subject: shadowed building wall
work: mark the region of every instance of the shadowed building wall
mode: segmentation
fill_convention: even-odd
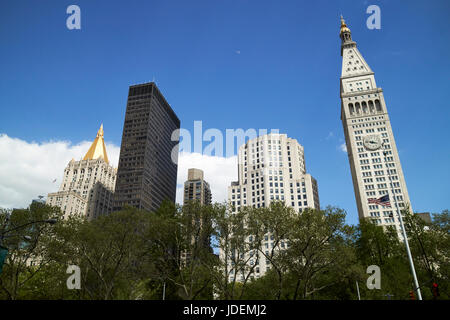
[[[178,149],[178,137],[172,141],[172,135],[174,131],[180,128],[180,121],[157,87],[154,82],[130,86],[124,123],[114,201],[114,210],[119,210],[125,205],[131,206],[149,211],[153,211],[158,209],[163,200],[167,199],[175,202],[177,173]]]

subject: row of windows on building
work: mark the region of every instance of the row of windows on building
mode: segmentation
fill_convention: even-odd
[[[353,87],[353,83],[354,84],[359,87],[362,87],[364,85],[362,81],[357,82],[349,83],[349,87]],[[365,85],[369,85],[369,81],[367,79],[365,82]],[[357,63],[359,63],[358,59],[356,62]],[[351,64],[351,61],[348,63]],[[352,55],[351,58],[353,57]]]
[[[389,184],[383,183],[379,184],[377,184],[377,189],[387,189],[387,185]],[[371,184],[367,184],[366,186],[365,184],[365,189],[368,190],[373,190],[375,189],[375,185]],[[398,180],[398,177],[396,176],[394,176],[392,180]],[[390,185],[392,185],[391,183]]]
[[[357,69],[356,65],[355,67],[353,67],[352,71],[357,71],[357,70],[361,71],[365,70],[364,66],[362,65],[360,65]],[[349,66],[347,69],[348,72],[352,70],[351,69]]]
[[[391,187],[389,188],[399,187],[399,183],[398,182],[392,182],[394,183],[389,183],[387,184]],[[366,195],[372,196],[376,195],[376,192],[374,191],[370,191],[366,192],[368,194]],[[386,191],[384,190],[382,191],[380,191],[379,194],[386,194]],[[370,189],[375,189],[373,188],[367,188]]]
[[[283,162],[270,162],[269,161],[268,166],[266,162],[266,165],[269,168],[269,169],[274,168],[282,168],[284,167]],[[292,172],[292,164],[293,163],[289,162],[288,163],[289,172],[293,173]],[[300,164],[300,166],[299,167],[301,172],[304,172],[304,166]],[[244,174],[248,171],[246,166],[245,168],[244,166]],[[257,161],[258,167],[259,170],[259,161]],[[263,168],[265,165],[263,164],[262,165]]]
[[[271,145],[270,139],[268,142],[267,149],[270,155],[272,150],[276,154],[276,150],[281,151],[281,142],[278,140],[273,140],[273,145]],[[259,154],[259,151],[263,152],[265,150],[263,145],[261,144],[260,148],[259,146],[258,148],[259,143],[257,141],[256,144],[256,154]],[[248,145],[245,145],[244,155],[247,156],[250,152]],[[288,152],[288,155],[290,155],[290,151],[291,149],[288,141],[286,148]],[[255,154],[254,143],[252,143],[252,147],[251,152],[253,156]],[[301,154],[300,150],[299,148],[298,152],[299,156]],[[248,149],[249,151],[246,150]]]
[[[385,163],[385,166],[389,168],[395,168],[395,163],[393,162],[388,162],[390,163]],[[374,169],[382,169],[383,167],[383,165],[381,164],[373,164],[372,167]],[[369,165],[363,165],[365,166],[361,166],[361,170],[370,170],[371,168],[371,166]],[[381,173],[383,171],[376,171],[374,172],[379,172]]]
[[[257,148],[255,153],[254,151],[250,154],[247,153],[247,151],[244,151],[244,160],[247,160],[247,156],[253,158],[259,157],[261,155],[262,158],[263,155],[270,156],[275,156],[277,155],[281,157],[282,155],[281,146],[279,146],[278,151],[272,151],[269,145],[269,151],[265,152],[264,151],[262,147],[261,150],[261,154],[259,152],[259,149]],[[287,154],[289,157],[291,154],[289,147],[288,145]],[[301,156],[302,154],[299,150],[298,152],[298,156]]]
[[[259,159],[259,158],[254,159],[249,162],[247,162],[246,158],[244,161],[244,166],[246,166],[251,163],[253,165],[261,163],[262,164],[272,163],[272,162],[276,163],[280,163],[283,161],[283,157],[280,155],[279,157],[269,156],[271,157],[263,158]],[[291,162],[292,160],[290,156],[288,156],[289,167],[290,165],[291,167]],[[299,163],[302,163],[302,158],[299,158]]]
[[[377,163],[382,163],[382,159],[380,158],[372,158],[372,164]],[[366,160],[360,160],[360,164],[368,164],[370,163],[369,159],[364,159]],[[393,161],[393,157],[386,157],[386,161]],[[366,157],[368,156],[363,154],[359,156],[362,158]]]
[[[384,223],[387,224],[393,224],[395,223],[395,219],[393,218],[386,218],[385,220],[384,218]],[[383,220],[381,219],[372,219],[372,222],[377,225],[383,224]]]
[[[380,171],[374,171],[375,175],[376,176],[380,176],[375,178],[376,182],[379,182],[386,181],[386,177],[384,177],[384,171],[382,170]],[[363,172],[362,173],[363,177],[371,177],[372,175],[373,174],[369,171],[365,171]],[[395,169],[388,169],[387,172],[389,175],[393,174],[397,174],[397,170]],[[373,178],[366,178],[362,180],[366,183],[369,182],[373,182]],[[383,177],[381,177],[382,175]]]
[[[364,130],[355,130],[354,133],[356,138],[356,135],[359,135],[364,133]],[[378,130],[376,131],[381,132],[385,132],[387,131],[386,127],[380,127],[376,129]],[[375,131],[375,129],[367,129],[366,128],[365,133],[374,133]],[[357,138],[356,140],[358,140]]]
[[[398,203],[396,203],[392,204],[391,202],[391,207],[400,208],[404,208],[405,206],[406,205],[402,202]],[[380,217],[380,211],[370,211],[369,214],[371,218],[376,217]],[[386,217],[393,217],[393,212],[391,211],[384,211],[383,214]],[[375,210],[374,208],[373,210]]]
[[[102,175],[108,178],[111,178],[111,172],[108,172],[105,170],[101,172],[100,175],[101,177]],[[92,168],[88,168],[86,176],[88,177],[88,178],[92,176]],[[81,169],[80,172],[80,179],[84,178],[85,170],[86,169]],[[74,178],[77,178],[78,174],[78,172],[76,168],[75,170],[74,168],[73,173]],[[94,174],[95,178],[96,177],[98,173],[97,167]],[[70,172],[70,170],[67,170],[66,172],[66,176],[69,176]]]
[[[352,119],[351,121],[352,123],[363,122],[367,121],[368,122],[373,121],[380,120],[384,119],[384,117],[382,114],[381,116],[371,117],[366,117],[358,119]],[[376,123],[380,123],[382,122],[378,122]]]
[[[262,149],[264,143],[262,142],[266,142],[266,144],[270,146],[271,145],[279,145],[281,144],[281,140],[280,139],[276,139],[272,140],[273,139],[269,139],[265,140],[260,140],[254,141],[244,146],[247,148],[247,146],[250,146],[254,148],[255,146],[257,147],[261,146]]]
[[[279,188],[284,188],[284,183],[282,182],[270,182],[269,185],[270,188],[274,187],[276,188],[281,187]],[[235,194],[236,192],[238,200],[240,197],[240,190],[238,189],[233,188],[232,191],[232,199],[236,199],[235,198],[234,192]],[[254,184],[253,179],[252,181],[253,185],[252,186],[252,190],[255,190],[255,185],[257,190],[261,188],[261,189],[265,186],[261,183],[262,184]],[[245,198],[246,195],[245,191],[246,189],[244,187],[243,192]],[[304,187],[302,188],[303,192],[306,192],[306,188]],[[297,193],[299,193],[301,188],[297,188]],[[291,182],[290,187],[293,188],[293,184]],[[304,182],[302,182],[302,186],[305,186]],[[297,187],[301,186],[299,185],[301,184],[297,183]],[[293,189],[291,189],[291,193],[294,193]],[[258,179],[256,179],[256,182],[258,182]],[[285,191],[281,191],[282,194]],[[279,189],[280,190],[285,190],[283,189]],[[272,190],[274,190],[273,189],[269,189]],[[277,189],[275,189],[275,190],[279,190]],[[261,182],[263,181],[262,179]]]
[[[351,103],[348,104],[350,115],[371,114],[375,113],[376,112],[382,112],[382,108],[379,100],[377,99],[376,98],[375,103],[371,100],[370,99],[367,103],[366,101]]]
[[[359,96],[360,99],[371,98],[371,94],[368,94],[367,97],[363,95]],[[351,99],[358,100],[358,96],[353,96],[355,97],[348,97],[348,100],[353,100]],[[376,97],[378,96],[375,92],[374,96]]]
[[[374,176],[383,176],[384,174],[384,170],[377,170],[373,172],[374,174]],[[362,173],[363,177],[370,177],[372,176],[372,172],[370,171],[363,171]],[[387,170],[389,174],[395,174],[397,173],[396,169],[391,169]],[[362,165],[361,170],[370,170],[370,166],[363,166]],[[381,180],[379,181],[383,181],[385,180]]]
[[[399,182],[395,182],[393,183],[389,183],[390,188],[398,188],[400,187],[400,183]],[[377,192],[375,191],[366,191],[366,195],[369,197],[376,196],[377,194]],[[378,190],[378,195],[383,195],[387,194],[387,190],[380,190],[379,192]],[[395,189],[395,193],[401,193],[400,189]]]
[[[378,156],[382,155],[379,153],[381,152],[360,153],[362,152],[366,152],[368,151],[363,148],[358,148],[358,150],[357,150],[360,154],[359,153],[359,158],[380,157]],[[383,153],[383,155],[392,155],[392,151],[388,150],[386,152],[386,149]],[[384,139],[384,141],[388,141],[388,139]]]
[[[258,208],[265,207],[264,196],[260,197],[262,198],[253,198],[253,203],[251,206],[254,208]],[[299,212],[302,212],[302,209],[308,207],[308,201],[299,201],[297,202],[291,202],[291,207],[295,207],[297,203],[297,206],[301,208],[299,208]],[[276,200],[285,201],[285,199],[284,195],[280,195],[274,194],[276,195],[270,195],[270,199],[273,201]],[[234,208],[235,211],[240,211],[241,209],[241,201],[237,200],[239,201],[232,201],[231,203]],[[247,205],[246,199],[245,198],[242,202],[243,206]]]
[[[373,158],[372,160],[372,164],[380,163],[382,162],[381,158]],[[360,160],[360,164],[363,165],[368,164],[370,163],[369,159],[363,159],[365,160]],[[393,157],[387,157],[386,160],[389,161],[393,161]]]
[[[392,217],[393,215],[393,211],[391,210],[387,210],[382,212],[384,217]],[[372,217],[380,217],[380,212],[376,211],[378,212],[371,212],[370,215]],[[378,205],[372,205],[368,207],[370,208],[373,209],[378,209]]]
[[[362,142],[361,143],[363,137],[359,135],[355,136],[355,138],[357,142],[357,146],[361,146],[363,145]],[[383,139],[387,139],[388,136],[387,133],[383,132],[382,134],[381,132],[381,136]],[[390,149],[390,145],[384,145],[384,149]],[[389,140],[388,140],[384,142],[389,142]]]
[[[280,172],[280,176],[269,176],[269,181],[272,181],[272,177],[274,181],[284,181],[283,180],[282,171],[278,171]],[[303,181],[301,182],[296,182],[296,187],[299,188],[300,186],[305,187],[305,182]],[[240,188],[232,188],[232,193],[240,193]],[[294,187],[294,183],[292,181],[290,184],[290,188],[292,188]],[[242,190],[243,193],[245,193],[247,188],[243,187]],[[261,177],[261,182],[263,182],[263,177]],[[282,186],[284,185],[280,182],[280,186]],[[258,179],[256,179],[256,182],[258,182]],[[270,183],[270,186],[272,186],[272,183]],[[269,173],[272,174],[272,171]],[[277,184],[274,186],[278,186]],[[258,176],[258,174],[255,175]],[[253,173],[252,176],[253,178]],[[253,179],[252,182],[254,181]]]
[[[372,127],[373,125],[373,127],[383,125],[385,125],[385,122],[372,122],[370,123],[358,124],[352,125],[352,128],[368,127]],[[372,129],[370,132],[374,132]]]

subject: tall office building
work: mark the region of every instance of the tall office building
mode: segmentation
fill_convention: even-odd
[[[303,147],[294,139],[288,138],[286,134],[266,134],[251,140],[239,148],[238,157],[238,181],[232,183],[228,190],[228,199],[237,212],[242,206],[269,207],[271,200],[279,200],[294,208],[298,213],[307,208],[320,208],[317,181],[310,175],[306,173]]]
[[[232,183],[228,190],[228,199],[234,209],[235,213],[240,211],[242,207],[251,206],[255,208],[268,207],[272,201],[283,201],[297,212],[300,213],[307,208],[313,208],[320,209],[317,181],[311,175],[306,172],[303,147],[298,143],[296,139],[288,138],[286,134],[275,134],[271,133],[250,140],[239,148],[238,155],[238,181]],[[259,266],[255,268],[255,277],[261,277],[270,267],[263,254],[259,253]],[[245,275],[240,275],[236,280],[241,281]],[[272,242],[268,241],[267,246],[271,246]],[[234,275],[230,275],[230,282]]]
[[[113,196],[116,177],[116,169],[111,166],[109,162],[104,141],[104,137],[103,124],[101,126],[94,141],[83,159],[79,161],[71,160],[65,169],[62,183],[58,192],[48,194],[46,203],[50,205],[60,207],[65,217],[72,215],[84,216],[90,219],[110,213],[112,209]]]
[[[207,205],[211,204],[211,192],[209,183],[204,180],[204,174],[202,170],[193,168],[189,168],[188,171],[188,177],[184,184],[184,191],[183,204],[186,204],[191,201],[197,201],[202,205]],[[196,242],[198,246],[202,246],[212,252],[212,249],[210,243],[210,235],[206,232],[196,232],[199,226],[201,231],[208,230],[208,228],[204,229],[206,225],[210,226],[211,221],[202,216],[198,221],[196,219],[192,219],[192,225],[193,229],[188,228],[188,230],[194,230],[190,232],[191,244],[194,248]],[[182,263],[185,264],[191,257],[191,252],[188,250],[183,250],[181,254]],[[197,223],[201,223],[198,226]]]
[[[183,202],[191,201],[196,200],[203,204],[207,204],[205,205],[211,204],[211,192],[210,188],[209,183],[204,180],[204,174],[202,170],[193,168],[189,168],[188,171],[188,178],[186,182],[185,180],[184,187],[184,195]]]
[[[396,212],[397,206],[402,210],[410,201],[393,133],[382,89],[376,86],[374,73],[366,62],[352,39],[351,32],[342,17],[341,19],[340,37],[341,41],[342,71],[340,81],[341,111],[341,118],[344,130],[354,189],[358,211],[360,219],[369,218],[376,224],[384,226],[391,225],[395,226],[400,233],[399,221]],[[368,199],[377,199],[388,194],[391,207],[372,203]]]
[[[114,201],[114,210],[119,210],[126,205],[150,211],[157,210],[164,199],[175,202],[176,192],[177,166],[178,153],[176,148],[179,140],[172,141],[172,135],[175,130],[180,128],[180,121],[154,82],[135,85],[130,86],[124,123]]]

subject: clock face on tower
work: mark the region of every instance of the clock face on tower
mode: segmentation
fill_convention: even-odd
[[[379,135],[369,135],[365,137],[364,136],[363,143],[365,148],[369,150],[376,150],[380,148],[382,144],[382,143],[381,139]]]

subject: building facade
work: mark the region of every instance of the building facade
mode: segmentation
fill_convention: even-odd
[[[254,208],[269,207],[272,201],[283,201],[288,206],[292,207],[296,212],[300,213],[307,208],[313,208],[320,209],[317,181],[306,171],[303,147],[298,143],[296,139],[288,138],[286,134],[275,134],[271,133],[250,140],[239,148],[238,155],[238,181],[233,182],[228,189],[228,200],[235,214],[243,207],[250,206]],[[259,265],[255,268],[254,277],[258,278],[266,273],[271,267],[261,252],[258,259]],[[230,282],[236,275],[236,281],[242,281],[245,275],[229,274]],[[267,246],[273,245],[268,239]],[[220,253],[222,260],[224,255]],[[271,235],[267,234],[269,240]]]
[[[85,217],[89,219],[93,219],[101,215],[109,214],[112,209],[112,205],[116,176],[116,169],[109,164],[104,141],[103,124],[98,131],[97,136],[83,159],[79,161],[71,160],[65,169],[62,182],[58,192],[48,194],[46,203],[50,205],[60,207],[65,217],[72,215],[76,215]]]
[[[211,205],[211,192],[209,183],[204,180],[204,174],[202,170],[193,168],[189,168],[188,171],[188,177],[184,184],[184,189],[183,204],[186,204],[192,201],[196,201],[202,205]],[[202,246],[212,253],[212,249],[210,243],[210,234],[204,231],[205,226],[210,226],[211,221],[210,221],[203,216],[200,216],[199,222],[192,218],[192,229],[188,228],[194,232],[189,233],[191,238],[191,246],[195,248],[195,242],[198,246]],[[191,252],[188,250],[183,250],[181,254],[182,263],[184,264],[191,259]],[[197,233],[198,229],[198,227],[202,231]],[[210,228],[206,228],[207,231]]]
[[[410,201],[386,105],[383,92],[376,84],[374,73],[366,62],[352,39],[351,32],[342,17],[340,30],[342,65],[342,71],[340,79],[341,117],[345,136],[347,150],[352,176],[354,189],[358,211],[359,219],[370,218],[375,224],[383,226],[395,226],[400,234],[400,226],[397,214],[397,208],[402,209],[410,205]],[[377,199],[388,194],[391,207],[373,203],[368,199]]]
[[[114,210],[120,210],[123,206],[127,205],[146,210],[153,211],[158,209],[163,200],[167,199],[175,202],[177,173],[178,146],[178,138],[172,138],[174,131],[180,128],[180,121],[157,87],[154,82],[130,86],[124,123],[114,201]]]
[[[202,170],[193,168],[189,168],[188,171],[188,177],[184,184],[184,192],[183,203],[196,200],[203,204],[207,205],[211,204],[211,197],[212,197],[209,183],[204,180],[204,174]]]
[[[239,148],[238,157],[238,181],[232,183],[228,190],[228,199],[236,212],[243,206],[251,206],[256,208],[269,206],[271,201],[276,200],[284,201],[289,206],[293,207],[299,213],[307,207],[320,209],[317,181],[310,175],[306,173],[303,147],[294,139],[289,138],[284,134],[266,134],[251,140]]]

